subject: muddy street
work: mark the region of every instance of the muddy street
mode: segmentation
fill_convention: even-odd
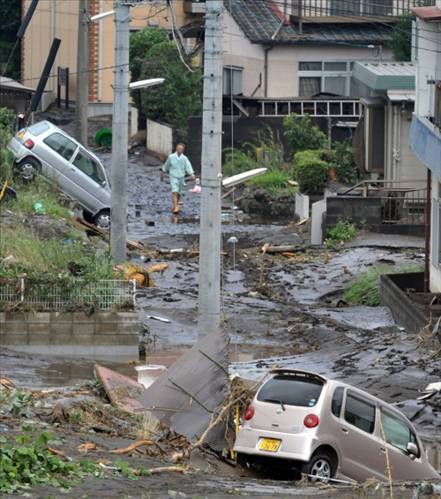
[[[396,405],[412,420],[425,441],[435,448],[441,445],[441,405],[416,403],[416,399],[428,383],[439,380],[439,352],[416,336],[396,325],[387,307],[349,306],[343,299],[343,290],[358,276],[382,264],[392,268],[422,264],[423,258],[420,243],[411,248],[404,238],[401,244],[377,246],[363,243],[363,236],[355,246],[335,249],[318,249],[309,247],[307,231],[290,220],[271,221],[242,213],[226,198],[223,212],[222,307],[224,326],[230,337],[230,373],[251,380],[259,380],[272,367],[296,368],[311,371],[350,383]],[[178,221],[171,215],[169,185],[159,181],[158,162],[143,153],[131,155],[129,165],[129,237],[157,250],[168,250],[157,262],[167,262],[170,268],[155,277],[155,287],[140,290],[136,299],[141,324],[140,343],[146,363],[170,365],[179,355],[197,342],[198,258],[170,250],[197,250],[199,229],[199,196],[186,191]],[[203,458],[194,465],[194,474],[179,476],[157,475],[134,482],[122,477],[109,477],[106,483],[89,477],[65,496],[102,497],[228,497],[233,494],[254,497],[363,497],[349,486],[309,486],[249,473],[224,463],[203,464]],[[93,381],[94,359],[72,359],[68,352],[58,359],[4,351],[1,358],[2,373],[18,386],[41,390],[69,390]],[[134,379],[136,358],[131,362],[111,357],[103,364]],[[62,425],[56,430],[61,432],[69,456],[84,438],[74,431],[64,431]],[[295,245],[298,250],[288,255],[262,253],[264,243],[280,245]],[[398,490],[396,497],[414,497],[417,489],[411,486]],[[106,434],[98,443],[107,450],[117,445]],[[133,262],[143,264],[146,259],[134,251],[131,256]],[[106,167],[110,167],[110,154],[100,153]],[[43,489],[32,497],[43,497],[53,489]],[[234,235],[238,241],[234,246],[227,241]],[[134,466],[137,461],[132,457],[129,462]]]

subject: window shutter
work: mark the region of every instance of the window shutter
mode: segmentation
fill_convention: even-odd
[[[435,125],[441,128],[441,81],[437,81],[435,87],[435,96],[434,117],[434,121]]]

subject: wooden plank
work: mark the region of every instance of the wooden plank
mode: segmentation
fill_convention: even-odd
[[[95,364],[95,375],[102,385],[104,390],[112,403],[119,408],[130,413],[141,410],[143,407],[138,399],[145,389],[141,384],[129,377],[107,368],[98,364]]]

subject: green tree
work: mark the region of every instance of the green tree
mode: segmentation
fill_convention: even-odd
[[[415,18],[414,13],[406,13],[400,17],[399,21],[395,24],[392,33],[391,47],[394,54],[394,58],[398,61],[411,61],[412,45],[412,23]]]
[[[2,186],[2,181],[10,179],[12,175],[13,159],[12,155],[7,148],[8,143],[12,137],[13,126],[15,115],[13,111],[9,109],[1,107],[0,110],[0,190]]]
[[[201,72],[198,68],[192,73],[184,65],[180,59],[177,49],[174,43],[170,41],[167,31],[154,28],[147,28],[131,35],[130,42],[130,68],[133,81],[152,78],[165,78],[165,82],[158,86],[140,90],[132,91],[132,96],[142,121],[147,117],[169,123],[175,126],[186,127],[188,117],[200,113],[202,108],[202,81]]]
[[[326,135],[318,126],[314,125],[308,114],[303,116],[296,114],[292,114],[285,117],[283,121],[283,125],[284,133],[290,153],[293,155],[300,151],[307,150],[314,150],[326,148],[328,140]]]
[[[0,17],[1,21],[0,36],[0,73],[1,75],[8,60],[16,40],[16,33],[20,25],[21,13],[21,0],[0,0]],[[11,60],[6,72],[6,76],[16,79],[20,79],[20,47],[17,47]]]

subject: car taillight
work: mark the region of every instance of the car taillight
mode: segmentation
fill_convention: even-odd
[[[314,428],[318,426],[320,421],[318,416],[315,414],[310,414],[305,417],[303,422],[305,427],[310,428]]]
[[[34,143],[31,139],[27,139],[24,143],[24,146],[29,149],[32,149],[33,148],[35,144]]]
[[[253,405],[249,405],[246,410],[244,415],[244,419],[247,421],[251,420],[253,417],[255,413],[255,409]]]

